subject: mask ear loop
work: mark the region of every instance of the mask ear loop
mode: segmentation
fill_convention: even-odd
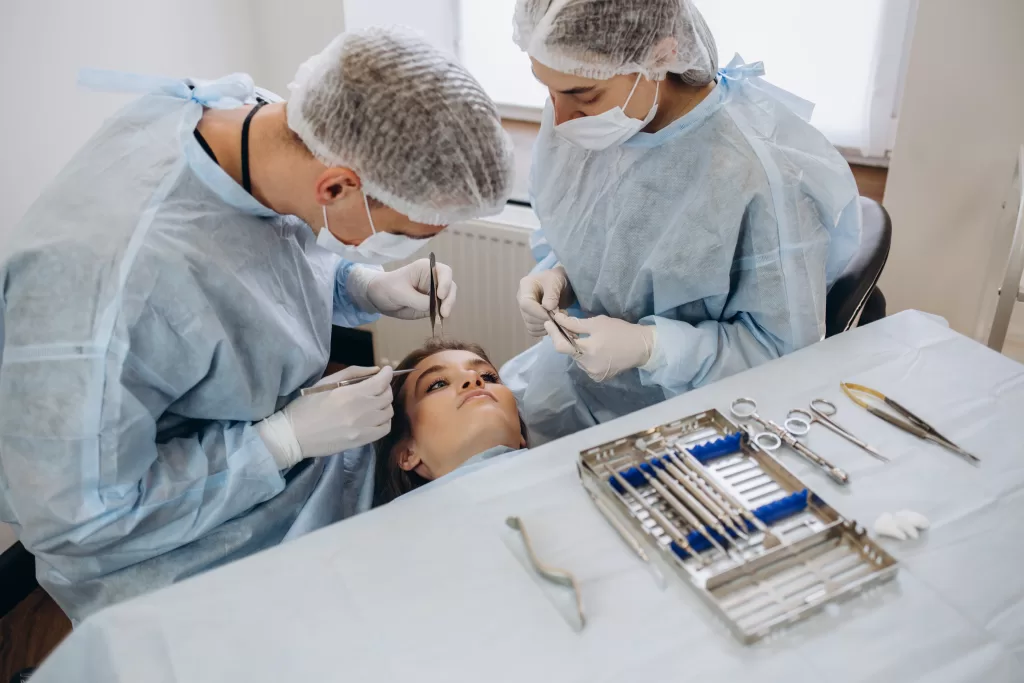
[[[367,194],[363,190],[364,206],[365,206],[372,233],[373,234],[377,234],[370,210]]]
[[[623,106],[623,111],[627,107],[629,103],[639,84],[641,77],[642,79],[642,74],[638,72],[637,78],[632,89],[629,94],[626,101]]]
[[[637,79],[625,103],[622,107],[623,112],[629,103],[638,86],[643,74],[638,73]],[[660,85],[660,81],[655,81],[656,85],[656,91],[653,107],[659,105]]]

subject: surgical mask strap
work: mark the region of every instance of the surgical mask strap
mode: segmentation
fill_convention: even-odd
[[[623,111],[624,112],[637,88],[643,75],[638,73],[638,75],[633,87],[629,94],[625,103],[622,107]],[[656,81],[656,91],[655,95],[654,106],[658,105],[658,100],[660,93],[660,81]]]
[[[639,84],[641,77],[642,79],[642,74],[638,73],[638,75],[633,87],[630,92],[623,106],[622,105],[623,111],[627,107],[629,103]]]
[[[370,212],[370,208],[368,202],[368,198],[364,190],[363,193],[364,203],[371,228],[372,234],[376,234],[375,226]]]
[[[372,233],[373,234],[377,234],[370,210],[368,202],[367,195],[363,191],[364,205],[366,210]],[[323,221],[323,228],[329,232],[327,212],[327,208],[326,205],[322,205]]]

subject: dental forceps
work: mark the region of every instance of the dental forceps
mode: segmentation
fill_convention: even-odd
[[[574,336],[572,335],[566,330],[555,320],[554,315],[551,311],[546,311],[550,320],[554,325],[566,341],[570,344],[574,351],[572,356],[575,358],[582,356],[582,350],[578,345]]]
[[[304,397],[310,395],[322,393],[363,382],[375,376],[376,372],[359,377],[332,383],[305,388],[300,391],[300,396]],[[409,374],[415,371],[415,369],[409,369],[405,370],[394,371],[393,376],[400,376]]]
[[[874,457],[885,462],[890,461],[873,447],[860,439],[831,419],[837,412],[836,406],[828,400],[817,398],[811,401],[808,412],[802,409],[794,409],[789,412],[784,423],[785,429],[795,436],[803,436],[809,432],[812,424],[818,423],[862,449]]]
[[[752,419],[777,437],[781,441],[809,461],[821,469],[835,482],[844,485],[849,482],[849,476],[846,472],[798,441],[795,436],[781,426],[770,420],[766,420],[756,413],[757,405],[753,399],[744,397],[735,399],[731,406],[731,411],[734,416],[743,419]],[[755,443],[765,450],[775,450],[768,446],[755,439]]]
[[[436,321],[439,316],[439,303],[437,296],[436,260],[434,252],[430,252],[429,257],[430,278],[429,307],[429,314],[431,325],[431,337],[434,338],[437,336],[435,329],[436,325]],[[442,339],[444,335],[443,326],[443,316],[441,316],[440,326]]]
[[[535,553],[528,535],[519,516],[510,516],[506,518],[506,525],[520,534],[530,562],[537,573],[546,580],[570,588],[574,593],[575,603],[578,619],[577,630],[582,630],[586,624],[581,593],[576,579],[570,572],[552,567],[545,564],[539,559]]]
[[[841,383],[841,387],[848,397],[858,405],[877,417],[921,439],[935,443],[961,456],[973,464],[980,464],[980,458],[966,451],[941,434],[929,424],[895,401],[878,391],[859,384],[847,383]],[[868,396],[879,401],[905,419],[896,416],[868,402],[863,396]]]

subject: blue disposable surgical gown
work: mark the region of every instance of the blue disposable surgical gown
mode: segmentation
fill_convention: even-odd
[[[25,546],[36,556],[38,580],[75,621],[108,604],[178,580],[277,543],[285,538],[369,508],[372,492],[372,458],[368,448],[303,464],[281,473],[252,425],[284,406],[297,390],[321,377],[329,357],[331,325],[355,326],[373,320],[349,300],[345,284],[352,265],[316,246],[313,231],[297,218],[277,215],[244,191],[203,150],[192,135],[205,106],[230,107],[253,101],[254,88],[248,76],[233,76],[209,84],[168,80],[115,115],[82,148],[30,208],[0,252],[0,520],[13,525]]]
[[[857,187],[848,164],[824,136],[795,113],[807,104],[759,79],[764,68],[735,61],[722,71],[713,90],[696,108],[655,134],[639,133],[619,147],[593,153],[557,137],[549,103],[535,148],[531,177],[531,197],[542,228],[532,237],[538,271],[562,264],[579,302],[570,312],[582,316],[605,315],[633,323],[657,326],[657,345],[649,364],[598,384],[546,339],[505,364],[500,374],[516,395],[533,440],[537,444],[618,417],[804,347],[823,338],[826,292],[860,247],[861,225]]]

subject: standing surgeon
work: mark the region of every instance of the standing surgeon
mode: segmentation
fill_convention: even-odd
[[[515,17],[516,42],[531,58],[534,75],[551,92],[532,159],[531,196],[541,226],[532,243],[539,265],[521,283],[518,300],[527,327],[534,336],[551,336],[506,364],[501,377],[515,390],[534,442],[542,442],[645,407],[812,344],[824,337],[826,293],[859,248],[861,229],[857,187],[848,165],[834,147],[795,110],[809,118],[808,104],[760,80],[761,64],[745,65],[738,59],[719,72],[714,38],[691,0],[518,0]],[[577,351],[558,333],[547,314],[567,308],[574,315],[554,314],[560,325],[579,337]]]
[[[296,391],[320,379],[328,360],[331,325],[356,326],[383,314],[411,320],[428,314],[429,273],[426,259],[389,273],[354,263],[381,264],[409,257],[450,222],[497,213],[509,192],[513,160],[495,108],[476,81],[453,60],[417,39],[391,31],[369,30],[340,36],[299,70],[288,103],[257,89],[245,74],[207,82],[92,74],[93,85],[147,91],[103,125],[45,190],[0,249],[0,514],[36,558],[38,580],[75,622],[108,604],[169,584],[370,506],[372,462],[364,458],[324,457],[372,442],[389,432],[391,413],[390,369],[362,383],[295,400]],[[450,268],[437,265],[442,317],[450,314],[457,295]],[[333,380],[368,372],[350,369]]]

